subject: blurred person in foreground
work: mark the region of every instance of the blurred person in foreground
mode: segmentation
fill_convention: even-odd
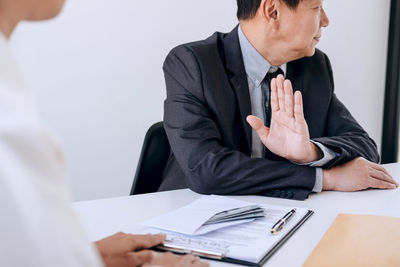
[[[61,10],[65,0],[0,0],[0,211],[2,215],[0,222],[0,266],[38,266],[42,267],[111,266],[119,267],[134,266],[209,266],[193,255],[177,256],[170,253],[159,254],[147,249],[164,242],[165,235],[135,235],[119,233],[96,242],[94,246],[90,243],[71,207],[65,177],[63,157],[59,148],[40,121],[34,99],[34,95],[25,81],[7,44],[7,40],[19,22],[24,20],[33,21],[54,18]]]

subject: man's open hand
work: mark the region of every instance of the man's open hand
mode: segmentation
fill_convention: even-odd
[[[270,151],[282,157],[294,162],[303,163],[307,163],[318,160],[323,156],[321,150],[310,141],[308,126],[304,118],[302,96],[300,92],[296,91],[294,95],[290,80],[284,80],[283,75],[278,75],[277,79],[272,79],[271,84],[271,111],[272,111],[270,128],[265,127],[263,122],[258,118],[254,116],[248,116],[247,120],[251,127],[256,131],[262,142]]]

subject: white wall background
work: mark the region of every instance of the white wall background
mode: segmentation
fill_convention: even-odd
[[[11,42],[25,72],[38,93],[38,99],[44,120],[57,134],[65,149],[71,183],[73,200],[81,200],[124,195],[129,193],[145,132],[150,125],[162,119],[165,90],[162,69],[162,63],[169,50],[178,44],[206,38],[215,31],[229,32],[236,24],[236,1],[232,0],[153,0],[149,1],[127,0],[68,0],[63,13],[56,20],[40,23],[26,23],[19,26]],[[384,87],[390,0],[331,0],[323,2],[332,24],[323,32],[323,38],[319,46],[330,56],[334,70],[337,94],[379,145],[381,141]]]

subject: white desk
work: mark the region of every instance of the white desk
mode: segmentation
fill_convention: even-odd
[[[257,196],[230,196],[235,198],[257,203],[264,203],[311,208],[315,213],[267,262],[264,266],[301,266],[315,247],[338,213],[347,213],[381,215],[400,217],[400,189],[394,190],[368,190],[360,192],[345,193],[339,192],[324,192],[317,194],[312,194],[306,201],[298,201]],[[144,220],[188,204],[200,196],[188,189],[114,198],[73,203],[93,241],[120,231],[134,233],[144,228],[139,223]],[[400,163],[384,165],[398,182],[400,175]],[[210,261],[211,266],[234,266],[230,264]]]

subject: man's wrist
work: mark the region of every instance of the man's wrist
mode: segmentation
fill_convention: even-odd
[[[330,191],[334,189],[334,179],[332,177],[332,169],[323,169],[322,189],[324,191]]]
[[[310,140],[305,159],[299,160],[292,160],[293,162],[301,164],[306,164],[314,162],[320,160],[324,155],[321,149],[316,145],[312,142]]]
[[[320,160],[324,155],[320,148],[317,145],[310,141],[309,143],[310,145],[310,149],[311,153],[310,154],[310,158],[308,162],[312,162]]]

